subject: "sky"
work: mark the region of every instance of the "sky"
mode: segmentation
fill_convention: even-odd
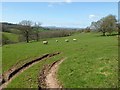
[[[119,0],[0,0],[3,2],[119,2]]]
[[[116,16],[117,19],[118,15],[118,3],[116,2],[70,2],[69,0],[66,2],[3,2],[2,5],[2,19],[0,19],[3,22],[18,23],[23,20],[30,20],[34,22],[41,22],[42,24],[42,26],[51,26],[62,27],[79,28],[84,28],[90,25],[92,21],[96,21],[110,14],[112,14]]]

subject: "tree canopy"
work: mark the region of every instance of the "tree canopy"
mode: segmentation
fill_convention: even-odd
[[[93,22],[91,23],[91,27],[94,31],[95,30],[99,31],[103,33],[103,37],[104,36],[106,35],[106,31],[107,32],[111,35],[112,32],[117,29],[117,25],[116,24],[117,20],[115,16],[113,15],[109,15],[105,17],[104,17],[101,19],[95,22]]]

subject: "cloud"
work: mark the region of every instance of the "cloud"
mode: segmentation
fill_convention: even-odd
[[[54,7],[56,5],[63,5],[63,3],[61,2],[50,2],[48,5],[48,7]]]
[[[71,3],[73,1],[71,0],[64,0],[64,2],[49,2],[48,7],[53,7],[58,5],[62,5]]]
[[[93,15],[89,15],[89,19],[92,19],[96,17],[96,16],[92,14]]]
[[[71,0],[65,0],[66,3],[71,3],[73,1]]]
[[[80,22],[66,22],[68,21],[64,22],[57,22],[53,20],[52,22],[45,22],[41,25],[44,26],[50,26],[63,27],[75,27],[73,28],[78,27],[79,27],[83,24]]]

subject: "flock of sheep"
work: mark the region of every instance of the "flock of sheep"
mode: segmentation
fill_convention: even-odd
[[[45,40],[44,39],[43,44],[48,44],[48,42],[49,41]],[[69,39],[65,39],[65,42],[69,42]],[[74,38],[73,41],[77,41],[78,40]],[[117,37],[118,38],[119,38],[118,34]],[[58,42],[58,40],[55,41]]]
[[[43,43],[44,44],[48,44],[48,41],[44,40]],[[69,42],[69,39],[65,39],[65,42]],[[77,39],[73,39],[73,41],[77,41]],[[58,40],[55,41],[58,42]]]

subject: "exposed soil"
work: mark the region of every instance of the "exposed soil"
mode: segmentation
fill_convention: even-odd
[[[5,88],[8,83],[12,81],[11,80],[15,78],[15,76],[21,73],[33,65],[39,62],[40,61],[54,56],[60,54],[59,52],[54,52],[56,53],[46,54],[42,56],[43,57],[38,58],[26,63],[20,67],[18,68],[17,66],[17,68],[14,66],[11,68],[6,72],[2,74],[2,83],[0,87],[0,90],[3,88]]]
[[[38,79],[39,86],[37,87],[42,88],[62,88],[62,86],[57,79],[56,73],[57,73],[59,66],[65,59],[64,57],[63,59],[62,59],[58,61],[56,61],[49,65],[45,65],[42,71],[41,71],[39,76]]]

